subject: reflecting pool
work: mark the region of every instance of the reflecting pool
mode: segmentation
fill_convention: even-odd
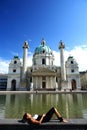
[[[36,113],[40,114],[43,113],[47,112],[53,106],[57,108],[62,115],[63,117],[68,118],[87,118],[87,94],[55,94],[27,94],[21,93],[23,94],[8,94],[0,95],[0,118],[22,118],[22,115],[26,112],[30,112],[32,115]]]

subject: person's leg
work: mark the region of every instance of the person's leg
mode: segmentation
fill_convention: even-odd
[[[55,115],[59,118],[60,116],[61,118],[61,116],[57,109],[55,107],[54,109]]]
[[[64,121],[64,120],[56,108],[53,107],[46,113],[45,117],[44,117],[42,122],[46,122],[50,121],[51,117],[52,119],[53,114],[55,114],[60,122]]]
[[[53,114],[56,114],[57,117],[61,117],[62,116],[58,113],[57,109],[56,109],[53,107],[46,113],[45,117],[44,117],[42,122],[46,122],[50,121],[51,117],[52,119]]]
[[[60,122],[62,122],[67,123],[68,121],[66,119],[62,118],[61,114],[60,114],[56,108],[54,108],[55,115],[56,115]]]

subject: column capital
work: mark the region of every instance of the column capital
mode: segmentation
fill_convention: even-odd
[[[27,48],[28,50],[29,46],[28,41],[24,41],[23,48]]]
[[[65,46],[62,40],[60,40],[59,45],[59,49],[63,48],[64,50]]]

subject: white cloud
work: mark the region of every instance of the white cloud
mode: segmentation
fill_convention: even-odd
[[[0,73],[5,74],[3,73],[8,73],[8,69],[9,61],[4,59],[0,58]]]
[[[32,66],[32,60],[33,54],[31,53],[30,52],[28,58],[27,62],[27,66]]]
[[[87,70],[87,60],[86,62],[87,54],[87,46],[85,44],[83,48],[83,46],[80,46],[76,47],[70,51],[70,53],[76,60],[79,66],[79,70],[82,71]]]
[[[59,66],[60,66],[60,53],[56,51],[53,51],[54,57],[54,65]]]
[[[75,47],[71,50],[65,50],[64,53],[65,61],[66,61],[69,55],[73,56],[74,58],[77,62],[79,67],[79,71],[83,71],[87,70],[87,60],[86,62],[87,56],[87,45],[82,45],[84,46],[77,46]],[[4,59],[0,58],[0,73],[8,73],[8,69],[9,63],[11,59],[9,61]],[[53,51],[54,56],[55,60],[54,61],[54,65],[59,66],[60,66],[60,52],[59,51],[57,52],[58,51]],[[32,60],[33,54],[29,52],[28,57],[28,62],[27,66],[31,66],[32,64]]]
[[[87,60],[86,62],[87,54],[87,45],[82,45],[84,46],[77,46],[75,47],[71,50],[65,50],[64,53],[64,57],[65,61],[66,61],[69,55],[73,56],[76,61],[77,62],[79,67],[79,71],[83,71],[87,70]],[[54,64],[56,65],[60,65],[59,60],[60,62],[60,53],[58,52],[53,51],[55,59]]]

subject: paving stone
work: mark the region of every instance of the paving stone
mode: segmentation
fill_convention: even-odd
[[[9,130],[22,130],[26,129],[27,130],[32,130],[30,129],[34,130],[38,129],[36,130],[50,130],[48,129],[53,130],[87,130],[87,119],[68,119],[68,123],[61,123],[56,120],[50,120],[52,121],[45,123],[40,124],[42,125],[30,125],[26,123],[20,123],[19,120],[21,119],[0,119],[0,130],[6,130],[4,129]]]

